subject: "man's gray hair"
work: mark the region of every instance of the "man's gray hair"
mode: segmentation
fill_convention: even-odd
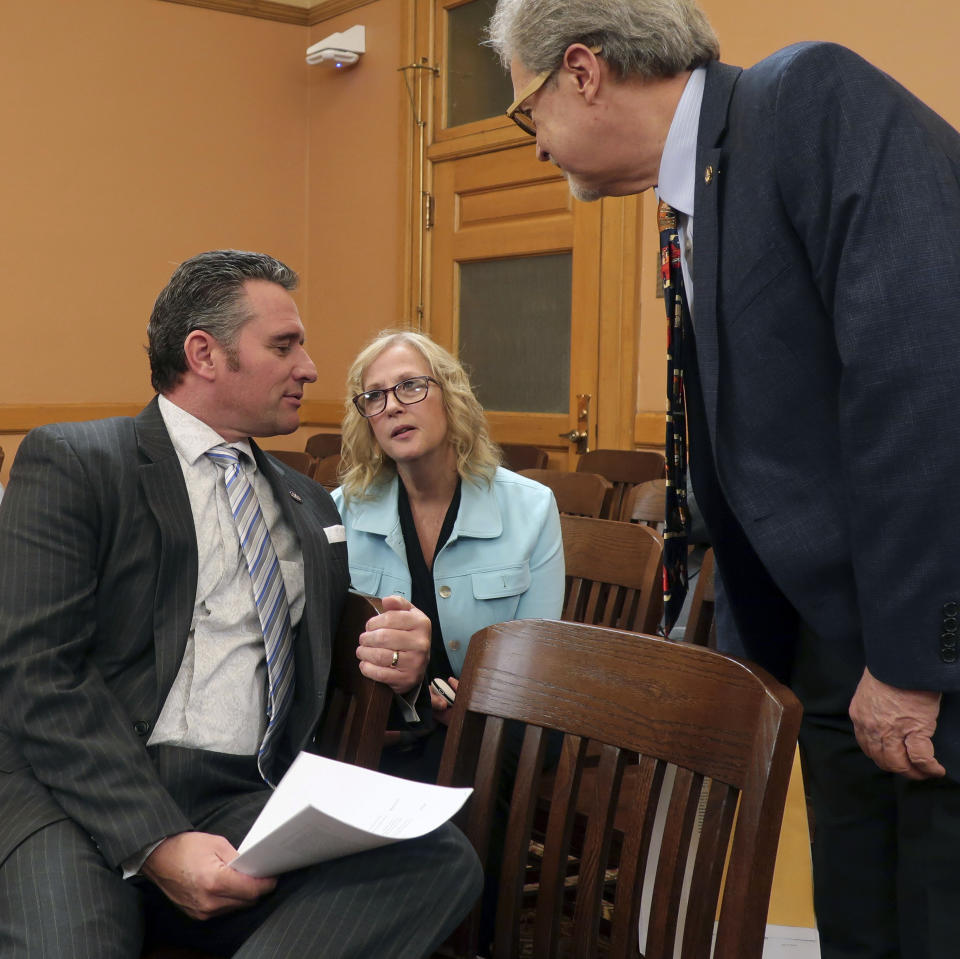
[[[156,300],[148,326],[148,353],[150,361],[152,386],[161,394],[175,387],[188,368],[183,346],[186,338],[193,330],[205,330],[225,347],[230,362],[236,362],[235,345],[240,329],[251,317],[243,286],[247,280],[258,279],[276,283],[288,291],[296,290],[298,275],[282,262],[266,254],[233,250],[216,250],[197,255],[181,263]]]
[[[499,0],[488,27],[488,43],[497,53],[506,68],[516,58],[530,72],[537,73],[558,67],[568,46],[577,42],[602,46],[602,56],[619,76],[669,77],[719,58],[719,42],[705,15],[694,0]]]

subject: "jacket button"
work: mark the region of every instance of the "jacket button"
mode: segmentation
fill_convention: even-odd
[[[453,651],[459,650],[461,645],[460,641],[453,640],[448,644],[449,648]]]
[[[451,588],[447,585],[441,585],[438,590],[438,592],[441,598],[449,598],[452,592]]]
[[[147,735],[150,730],[150,722],[141,720],[134,723],[133,727],[136,734],[141,737]]]
[[[942,613],[947,617],[956,617],[960,611],[960,605],[955,601],[949,601],[943,605]]]

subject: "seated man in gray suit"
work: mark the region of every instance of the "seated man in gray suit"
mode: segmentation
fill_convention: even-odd
[[[147,332],[155,398],[137,417],[44,427],[29,434],[20,447],[0,513],[0,951],[6,959],[49,957],[138,957],[145,937],[236,956],[428,956],[471,906],[480,889],[480,866],[464,837],[450,824],[425,837],[273,878],[250,878],[228,867],[237,846],[297,751],[309,748],[324,705],[331,641],[349,582],[346,548],[336,508],[322,487],[263,453],[249,437],[290,433],[297,428],[304,385],[317,377],[294,300],[297,274],[270,256],[217,250],[183,262],[156,302]],[[430,650],[429,619],[396,596],[369,623],[358,653],[363,674],[387,682],[410,711]]]

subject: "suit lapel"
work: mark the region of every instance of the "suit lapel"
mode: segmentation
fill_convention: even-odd
[[[717,314],[717,296],[719,265],[720,192],[723,173],[723,152],[720,145],[726,130],[728,113],[733,91],[742,69],[715,62],[708,64],[698,131],[694,217],[693,268],[694,290],[694,329],[700,384],[712,448],[716,449],[717,408],[719,365]]]
[[[146,461],[140,467],[140,481],[148,506],[158,525],[162,537],[154,609],[154,629],[159,700],[163,704],[174,680],[185,649],[195,604],[198,569],[197,545],[193,517],[180,463],[167,432],[155,398],[134,420],[139,450]]]

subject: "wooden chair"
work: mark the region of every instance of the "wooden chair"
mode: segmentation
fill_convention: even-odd
[[[663,454],[656,451],[599,449],[583,454],[578,463],[577,470],[581,472],[591,472],[600,474],[614,484],[601,517],[609,519],[622,519],[624,509],[624,498],[631,487],[647,480],[663,478],[665,474],[665,460]]]
[[[359,669],[355,653],[360,633],[364,631],[367,620],[381,610],[379,600],[353,593],[348,593],[333,644],[330,681],[328,686],[325,709],[315,741],[318,753],[337,760],[372,769],[378,766],[393,695],[389,687],[364,677]],[[180,947],[157,945],[144,950],[141,959],[213,959],[209,954]]]
[[[704,555],[697,577],[686,626],[684,632],[684,642],[716,648],[716,630],[714,616],[715,599],[714,582],[714,555],[712,549],[708,549]]]
[[[620,520],[641,523],[662,532],[665,520],[666,479],[651,479],[633,486],[625,496]]]
[[[606,520],[561,515],[560,517],[566,567],[566,584],[562,620],[614,627],[648,633],[655,632],[662,615],[661,565],[663,542],[659,534],[648,527]]]
[[[321,460],[332,455],[339,455],[341,451],[341,433],[317,433],[312,435],[307,439],[304,450],[316,460]]]
[[[317,462],[313,473],[314,480],[322,485],[328,490],[332,490],[336,488],[340,485],[338,471],[341,460],[341,454],[333,454],[322,459]]]
[[[441,785],[474,786],[474,793],[456,820],[486,862],[506,720],[527,724],[509,812],[496,912],[494,959],[512,959],[518,955],[672,959],[680,942],[683,957],[708,957],[719,906],[714,959],[760,959],[779,831],[802,711],[794,695],[757,667],[705,649],[628,632],[557,621],[529,620],[489,626],[471,638],[438,776]],[[563,733],[562,751],[554,775],[535,902],[524,899],[525,862],[535,814],[547,734],[552,729]],[[443,955],[473,958],[478,920],[476,910],[449,942]],[[600,760],[584,798],[581,771],[591,742],[600,750]],[[568,858],[579,806],[589,809],[576,859]],[[619,791],[629,778],[633,783],[630,799],[617,813]],[[646,948],[638,949],[638,925],[642,920]],[[521,951],[521,924],[533,947]]]
[[[559,511],[566,514],[596,518],[601,515],[605,498],[611,488],[611,484],[603,477],[597,474],[543,469],[523,469],[520,473],[548,487],[553,491]]]
[[[264,451],[278,459],[286,465],[308,476],[312,477],[317,464],[316,459],[304,451],[297,451],[270,449]]]
[[[393,696],[390,687],[367,678],[360,672],[356,652],[359,636],[365,629],[367,620],[381,611],[381,600],[355,593],[348,593],[334,640],[330,679],[325,710],[315,741],[319,754],[344,762],[372,769],[378,768],[383,740]]]
[[[499,445],[503,453],[503,465],[508,469],[519,472],[529,469],[547,469],[548,457],[547,451],[535,446],[527,444],[519,444],[503,443]]]

